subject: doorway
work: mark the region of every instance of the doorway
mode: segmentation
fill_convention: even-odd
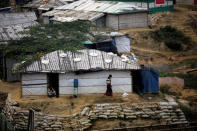
[[[176,0],[173,0],[173,4],[175,5],[176,4]]]
[[[56,97],[59,97],[59,74],[57,73],[51,73],[47,74],[47,76],[48,88],[51,87],[55,90],[56,94]]]

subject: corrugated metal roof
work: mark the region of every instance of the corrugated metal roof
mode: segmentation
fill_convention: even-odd
[[[7,41],[12,40],[18,40],[23,37],[27,35],[23,34],[20,33],[20,32],[28,29],[26,27],[35,25],[38,23],[36,22],[32,22],[30,23],[21,24],[17,25],[4,27],[0,27],[0,44],[7,44]]]
[[[79,0],[81,1],[73,2],[73,3],[62,6],[55,8],[58,10],[67,10],[88,11],[92,11],[106,13],[114,14],[127,13],[138,12],[143,11],[147,11],[147,9],[145,8],[139,7],[134,4],[135,3],[129,2],[116,2],[102,1],[86,0]]]
[[[68,22],[78,20],[84,20],[93,21],[105,15],[103,13],[95,12],[78,11],[71,10],[68,10],[66,11],[61,11],[54,13],[54,18],[52,18],[53,20],[61,22]]]
[[[42,16],[53,16],[57,13],[62,12],[64,11],[58,10],[51,10],[53,11],[49,11],[47,12],[42,14]]]
[[[42,10],[50,10],[52,8],[59,7],[57,6],[62,6],[68,3],[66,2],[68,1],[62,0],[48,0],[48,2],[47,2],[43,0],[34,0],[30,2],[29,3],[24,5],[23,7],[30,8],[36,8]]]
[[[12,40],[16,40],[20,39],[20,38],[25,36],[25,34],[18,33],[25,30],[26,28],[27,27],[32,26],[38,24],[35,20],[37,20],[37,18],[34,12],[25,12],[23,13],[0,13],[0,44],[7,44],[7,41]]]
[[[37,18],[34,12],[25,12],[21,13],[0,13],[0,27],[3,27],[16,25],[22,24],[20,25],[29,24],[30,24],[36,20],[37,20]]]
[[[33,62],[31,65],[27,66],[24,72],[57,72],[59,73],[76,71],[81,70],[88,70],[97,68],[105,70],[136,70],[140,69],[140,67],[137,61],[133,61],[128,59],[127,63],[123,61],[122,58],[114,54],[113,55],[102,51],[90,49],[83,49],[85,50],[80,50],[77,52],[72,52],[68,51],[68,52],[59,51],[55,51],[45,55],[46,56],[41,57],[41,59]]]

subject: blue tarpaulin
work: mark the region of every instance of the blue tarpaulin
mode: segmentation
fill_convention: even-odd
[[[142,83],[144,87],[143,89],[143,93],[158,93],[159,91],[159,79],[158,81],[159,76],[159,72],[157,70],[153,70],[148,68],[145,68],[141,70],[141,75]]]

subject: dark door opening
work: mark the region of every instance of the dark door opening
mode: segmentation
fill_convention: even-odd
[[[173,4],[176,4],[176,0],[173,0]]]
[[[141,70],[135,70],[137,71],[132,71],[132,75],[133,85],[133,91],[142,96],[143,94],[143,86],[141,76]]]
[[[59,97],[59,74],[55,73],[51,73],[47,74],[48,88],[53,88],[54,89],[56,93],[56,97]]]

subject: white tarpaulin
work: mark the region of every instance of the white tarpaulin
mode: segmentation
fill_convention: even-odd
[[[115,40],[118,52],[130,52],[130,39],[128,37],[124,36],[119,36],[121,37],[115,37]]]

